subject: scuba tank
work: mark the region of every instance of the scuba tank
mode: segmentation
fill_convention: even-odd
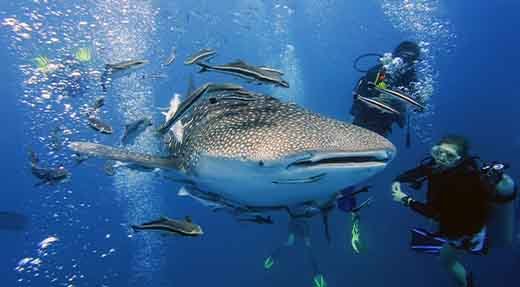
[[[503,172],[509,166],[504,164],[495,162],[495,163],[488,164],[480,169],[490,189],[490,206],[487,224],[489,246],[492,248],[501,248],[511,246],[514,240],[515,234],[515,201],[517,193],[517,189],[515,183],[511,177]]]

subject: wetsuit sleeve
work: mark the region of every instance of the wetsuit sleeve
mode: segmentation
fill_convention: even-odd
[[[412,210],[424,216],[435,220],[438,221],[439,217],[439,215],[436,208],[435,207],[434,203],[427,204],[413,200],[412,200],[409,205]]]
[[[422,182],[427,179],[428,176],[431,172],[431,164],[429,163],[425,163],[427,164],[422,164],[417,167],[410,170],[406,171],[400,175],[395,178],[394,181],[398,181],[398,182],[411,184],[411,187],[415,189],[419,189],[421,185]]]

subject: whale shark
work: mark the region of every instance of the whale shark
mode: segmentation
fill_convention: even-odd
[[[285,102],[271,96],[250,91],[231,85],[210,84],[204,85],[204,92],[196,91],[196,100],[188,98],[189,105],[184,105],[181,115],[175,115],[175,126],[183,128],[182,138],[166,134],[164,154],[146,154],[89,142],[72,142],[69,146],[74,152],[139,165],[150,168],[158,168],[172,171],[186,182],[184,189],[207,201],[221,203],[226,207],[239,210],[260,211],[312,204],[318,206],[332,202],[343,188],[359,184],[384,170],[396,155],[396,149],[389,140],[367,129],[318,114],[293,103]]]

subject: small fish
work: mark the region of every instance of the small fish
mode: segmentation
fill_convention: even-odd
[[[128,61],[124,61],[112,64],[106,64],[106,66],[105,67],[113,72],[117,72],[122,71],[136,69],[141,67],[150,62],[146,60],[126,60]]]
[[[132,142],[143,132],[150,126],[152,125],[152,121],[149,117],[144,117],[133,122],[125,125],[123,135],[121,139],[121,144],[125,145]]]
[[[93,110],[95,111],[99,109],[104,106],[105,100],[106,99],[102,96],[100,97],[98,97],[95,101],[92,107]]]
[[[223,65],[211,65],[204,63],[199,62],[197,63],[201,68],[200,73],[208,71],[214,71],[232,75],[240,77],[249,81],[255,81],[272,84],[283,87],[289,88],[289,83],[283,79],[279,73],[270,71],[260,68],[250,65],[241,60],[240,60]]]
[[[117,169],[121,168],[125,168],[136,171],[149,173],[150,172],[156,172],[160,170],[152,167],[148,167],[141,165],[133,163],[126,163],[118,161],[111,160],[107,160],[103,168],[104,172],[109,176],[111,176],[115,175]]]
[[[162,73],[154,73],[147,75],[143,74],[141,77],[142,80],[159,80],[166,79],[169,77],[166,74]]]
[[[421,110],[425,110],[425,106],[421,104],[409,96],[406,95],[396,91],[390,89],[384,88],[379,87],[373,83],[369,83],[369,87],[371,87],[382,93],[392,96],[393,96],[405,102],[406,102],[415,106]]]
[[[55,127],[51,133],[50,138],[50,142],[49,146],[53,151],[57,151],[61,150],[62,146],[62,141],[63,129],[60,127]]]
[[[107,160],[104,165],[103,168],[104,171],[106,175],[110,176],[114,176],[116,172],[115,167],[116,162],[112,160]]]
[[[93,116],[89,116],[88,118],[88,122],[89,126],[95,130],[100,132],[104,134],[112,134],[113,132],[113,130],[111,126],[106,123],[103,122],[99,119]]]
[[[170,55],[165,62],[166,67],[167,66],[173,63],[176,59],[176,49],[174,46]]]
[[[203,49],[192,55],[184,62],[185,65],[189,65],[197,63],[200,61],[204,60],[208,60],[212,58],[216,55],[216,51],[212,49],[206,48],[207,49]]]
[[[81,164],[85,161],[89,159],[89,157],[85,155],[77,153],[74,153],[71,157],[73,158],[76,164],[76,166]]]
[[[110,64],[105,64],[105,70],[101,77],[101,83],[103,91],[106,91],[108,83],[109,85],[113,79],[127,75],[131,73],[149,63],[147,60],[129,60],[127,61],[123,61],[118,63]]]
[[[31,163],[30,162],[31,168],[31,173],[37,178],[42,181],[36,185],[47,184],[56,184],[61,182],[67,179],[70,175],[68,171],[62,166],[57,167],[53,168],[44,167],[39,164],[39,159],[37,155],[33,151],[29,151],[29,155]]]
[[[357,98],[359,100],[367,104],[384,112],[386,112],[398,115],[400,114],[400,112],[389,106],[385,104],[375,100],[358,95]]]
[[[135,232],[144,230],[145,231],[163,231],[174,234],[185,236],[193,236],[191,237],[199,236],[203,234],[202,228],[198,225],[192,222],[191,217],[186,217],[182,220],[171,219],[166,217],[161,217],[160,219],[137,225],[130,225]]]
[[[253,217],[238,218],[237,220],[241,222],[251,222],[259,224],[272,224],[274,223],[271,217],[271,216],[264,217],[260,215],[256,215]]]

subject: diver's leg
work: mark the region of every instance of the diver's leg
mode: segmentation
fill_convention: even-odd
[[[322,273],[320,273],[314,253],[312,249],[310,238],[307,234],[305,237],[304,235],[304,240],[307,257],[308,257],[311,263],[313,274],[313,282],[314,287],[325,287],[328,285],[327,284]]]
[[[456,249],[449,244],[445,244],[440,251],[440,257],[441,263],[447,270],[459,285],[460,286],[467,286],[467,273],[464,267],[457,259]]]
[[[270,256],[265,259],[264,263],[264,267],[265,269],[269,269],[273,266],[276,261],[277,263],[280,254],[284,247],[290,247],[294,245],[295,237],[294,233],[290,233],[286,242],[282,245],[275,249]]]

